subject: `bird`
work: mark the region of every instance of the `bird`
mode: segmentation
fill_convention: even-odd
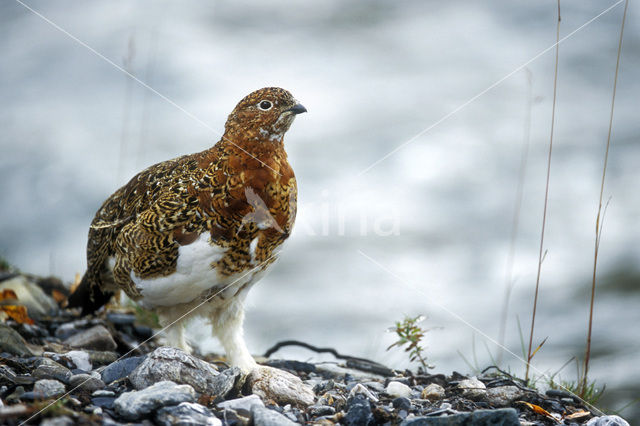
[[[222,138],[209,149],[155,164],[140,172],[108,198],[97,211],[88,232],[87,269],[68,301],[68,308],[82,308],[81,315],[93,313],[107,303],[114,294],[121,291],[143,308],[153,310],[158,316],[160,325],[168,328],[165,333],[168,345],[188,351],[192,350],[184,335],[185,313],[207,318],[224,349],[228,363],[247,372],[258,366],[247,348],[243,335],[244,301],[250,289],[267,271],[279,256],[282,245],[292,232],[297,208],[297,182],[285,150],[283,139],[297,115],[308,111],[286,89],[267,87],[250,93],[239,102],[227,118]]]

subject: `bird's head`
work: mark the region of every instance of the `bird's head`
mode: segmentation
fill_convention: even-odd
[[[225,125],[225,136],[235,139],[280,141],[293,122],[296,115],[307,111],[305,107],[298,103],[291,93],[281,88],[269,87],[252,92],[240,101],[229,116]]]

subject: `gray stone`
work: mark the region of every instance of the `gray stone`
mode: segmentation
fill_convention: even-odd
[[[26,277],[21,275],[5,281],[0,284],[0,292],[6,289],[10,289],[14,291],[17,297],[17,304],[25,306],[30,317],[34,319],[38,319],[51,314],[58,310],[58,306],[56,302],[41,289],[36,283],[32,282]]]
[[[10,327],[4,324],[0,324],[0,352],[7,352],[11,354],[26,357],[32,356],[34,355],[28,347],[26,342],[19,333],[14,330]]]
[[[486,395],[486,387],[483,382],[482,382],[475,377],[474,377],[460,381],[457,387],[458,389],[462,390],[462,395],[470,399],[474,400],[483,399]]]
[[[65,394],[66,390],[64,384],[56,380],[48,379],[42,379],[35,382],[33,390],[33,393],[36,398],[45,399],[58,397]]]
[[[280,405],[292,404],[292,405],[303,408],[313,404],[315,400],[315,395],[312,389],[307,385],[302,382],[300,378],[282,370],[261,366],[251,371],[246,380],[246,386],[255,394],[259,396],[264,400],[273,400]]]
[[[162,426],[170,426],[174,425],[181,426],[203,425],[212,426],[221,426],[222,422],[216,417],[212,413],[208,408],[196,403],[183,402],[176,406],[170,407],[165,407],[158,410],[155,417],[156,423]]]
[[[596,417],[589,420],[586,425],[589,426],[629,426],[629,423],[620,417],[615,415]]]
[[[88,355],[89,357],[89,361],[95,366],[99,366],[108,365],[116,361],[119,357],[117,353],[112,351],[105,351],[87,350]]]
[[[422,390],[421,394],[421,398],[433,401],[439,400],[445,398],[445,389],[441,386],[437,384],[433,383],[427,386]]]
[[[220,409],[231,409],[236,411],[243,410],[247,412],[251,412],[251,410],[255,405],[259,406],[264,407],[263,401],[256,395],[252,395],[241,398],[233,399],[222,402],[216,405]]]
[[[108,384],[116,380],[126,377],[144,361],[145,357],[143,356],[137,356],[122,359],[115,362],[107,366],[101,373],[103,381]]]
[[[117,345],[110,333],[103,325],[97,325],[95,326],[72,335],[63,341],[64,343],[73,348],[90,349],[100,351],[112,351],[116,349]]]
[[[253,422],[254,426],[289,426],[298,424],[289,419],[285,416],[275,411],[262,406],[255,405],[252,408],[251,412],[253,416]]]
[[[195,391],[190,385],[179,385],[170,381],[161,381],[143,390],[138,391],[126,392],[119,396],[114,402],[115,411],[124,418],[128,420],[135,420],[146,416],[160,407],[175,405],[184,402],[193,402],[195,399]]]
[[[105,384],[100,378],[93,375],[98,373],[94,373],[90,374],[77,374],[72,376],[69,381],[71,388],[92,393],[93,391],[104,389]]]
[[[72,374],[70,370],[57,362],[48,358],[42,358],[35,364],[37,365],[36,369],[32,372],[32,376],[36,379],[54,379],[67,384]]]
[[[503,407],[504,406],[508,406],[512,401],[521,399],[527,393],[515,386],[501,386],[487,389],[486,394],[489,401],[495,406]]]
[[[190,384],[196,391],[212,396],[218,396],[224,398],[235,385],[237,381],[241,376],[241,371],[237,368],[231,368],[219,373],[215,366],[175,348],[163,347],[157,349],[146,357],[142,363],[129,375],[129,379],[136,389],[142,389],[159,381],[169,380],[177,383]]]
[[[75,425],[75,422],[70,417],[66,416],[58,416],[60,417],[48,418],[43,420],[40,424],[40,426],[71,426]]]
[[[504,408],[493,410],[477,410],[469,413],[465,413],[436,417],[417,417],[403,421],[400,426],[457,426],[461,425],[470,426],[520,426],[520,422],[516,410],[512,408]]]
[[[371,408],[370,402],[362,395],[358,395],[349,403],[349,408],[344,418],[342,419],[342,423],[347,426],[362,426],[374,424],[374,417]]]

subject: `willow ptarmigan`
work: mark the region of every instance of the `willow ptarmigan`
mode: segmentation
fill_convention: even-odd
[[[222,138],[211,149],[156,164],[139,173],[106,200],[96,214],[89,231],[87,251],[88,268],[80,284],[69,300],[69,307],[82,307],[83,314],[91,313],[104,305],[117,290],[122,290],[139,304],[156,312],[163,327],[200,305],[193,314],[210,318],[213,331],[224,347],[230,363],[247,371],[257,366],[244,343],[242,326],[244,317],[243,302],[250,288],[276,259],[280,247],[290,234],[296,214],[297,185],[284,148],[283,137],[297,114],[307,111],[288,91],[280,88],[265,88],[251,93],[239,102],[228,118]],[[181,319],[166,332],[169,345],[189,350],[184,335],[184,326]]]

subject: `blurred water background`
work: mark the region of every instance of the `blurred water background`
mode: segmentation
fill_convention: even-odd
[[[483,368],[501,353],[491,339],[498,341],[523,145],[530,138],[513,266],[513,284],[506,326],[506,348],[522,358],[517,317],[528,336],[537,265],[553,88],[554,49],[519,67],[555,43],[556,2],[336,1],[297,3],[270,0],[258,2],[30,1],[28,5],[219,132],[228,114],[242,96],[265,85],[288,88],[310,112],[298,118],[284,140],[300,186],[297,226],[276,268],[251,292],[245,329],[251,351],[260,354],[277,341],[294,338],[403,369],[409,361],[399,350],[386,351],[394,336],[385,330],[406,315],[425,314],[427,357],[438,372],[471,371],[460,355]],[[135,173],[153,163],[209,147],[221,136],[126,75],[15,1],[0,3],[0,183],[0,255],[26,272],[58,275],[68,282],[85,269],[86,229],[101,202]],[[557,112],[546,240],[535,341],[549,338],[534,359],[534,368],[552,375],[573,356],[583,357],[593,259],[595,222],[623,3],[619,4],[560,44]],[[627,19],[605,195],[608,201],[601,246],[595,314],[591,377],[608,388],[600,406],[619,409],[637,398],[640,390],[640,272],[639,121],[640,9],[632,5]],[[561,37],[567,35],[614,4],[613,1],[562,1]],[[207,351],[220,348],[197,326],[190,330]],[[525,364],[505,351],[501,362],[520,375]],[[282,349],[277,355],[309,359],[322,358],[306,350]],[[559,372],[562,379],[575,380],[574,362]],[[640,417],[638,403],[622,412],[628,418]],[[368,167],[408,141],[412,141],[377,164]],[[515,70],[513,74],[487,92],[483,91]]]

